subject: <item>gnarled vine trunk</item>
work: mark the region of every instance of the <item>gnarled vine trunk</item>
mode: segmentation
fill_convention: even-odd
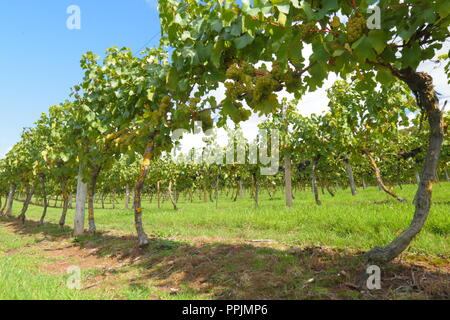
[[[147,246],[149,244],[149,240],[147,235],[144,230],[143,226],[142,217],[142,209],[141,205],[142,193],[144,186],[144,184],[151,161],[153,157],[153,152],[154,148],[153,137],[150,137],[146,147],[144,155],[142,164],[140,169],[140,173],[135,185],[134,195],[135,193],[134,201],[135,221],[135,225],[138,237],[138,246],[141,247]]]
[[[292,170],[291,161],[290,157],[286,156],[284,160],[285,160],[285,184],[286,202],[286,206],[288,207],[292,207],[293,201],[292,180]]]
[[[254,194],[255,207],[258,208],[259,206],[259,185],[256,172],[252,174],[253,178]]]
[[[127,210],[129,209],[130,197],[130,187],[127,183],[126,187],[126,191],[125,204],[125,209]]]
[[[96,228],[94,214],[94,202],[95,192],[97,181],[101,168],[102,167],[98,166],[92,169],[91,176],[91,180],[89,188],[88,201],[88,210],[89,214],[88,216],[89,228],[89,232],[93,234],[97,233],[96,232]]]
[[[74,219],[74,229],[73,233],[75,237],[82,236],[84,233],[85,207],[87,195],[87,184],[82,180],[83,167],[80,163],[80,165],[77,184],[76,205]]]
[[[28,184],[26,186],[26,198],[25,198],[21,212],[21,213],[18,218],[22,223],[25,223],[26,217],[26,213],[28,209],[30,203],[34,194],[36,189],[37,183],[34,183],[32,186]]]
[[[0,215],[4,215],[5,210],[8,202],[8,198],[6,195],[5,201],[3,205],[0,210]]]
[[[315,199],[317,205],[321,205],[321,202],[319,198],[319,194],[317,186],[317,180],[316,171],[319,159],[317,158],[315,158],[312,163],[312,180],[311,182],[314,195]]]
[[[172,204],[175,211],[178,210],[178,209],[175,198],[174,198],[172,190],[173,183],[172,179],[169,183],[168,188],[168,194]]]
[[[356,196],[357,193],[356,186],[353,173],[353,169],[350,162],[348,155],[347,154],[344,160],[346,167],[346,171],[348,176],[350,188],[351,188],[351,192],[353,196]]]
[[[439,101],[434,89],[432,77],[425,73],[420,73],[416,72],[411,69],[400,70],[396,75],[407,84],[415,94],[418,104],[427,116],[430,128],[429,143],[427,153],[425,158],[419,186],[416,195],[415,210],[414,217],[409,227],[398,236],[395,240],[385,247],[376,247],[367,253],[367,257],[373,261],[386,262],[392,260],[404,251],[409,245],[414,238],[422,229],[430,212],[432,195],[432,186],[436,179],[436,174],[442,146],[444,138],[444,127],[443,112],[439,107]]]
[[[12,210],[14,199],[14,198],[16,191],[16,185],[14,184],[10,184],[10,188],[8,196],[7,205],[7,206],[5,214],[7,217],[12,217],[13,215]]]
[[[162,208],[161,207],[161,198],[160,183],[162,182],[158,181],[157,184],[157,201],[158,209]]]
[[[60,221],[60,226],[64,228],[65,220],[69,206],[70,198],[67,192],[67,190],[63,190],[63,204],[62,213]]]
[[[379,188],[392,197],[401,202],[407,201],[403,198],[397,195],[388,189],[385,185],[382,178],[380,169],[378,167],[375,160],[371,154],[368,150],[364,150],[365,153],[369,159],[372,166],[375,172],[376,179],[378,184]]]
[[[46,183],[45,178],[43,175],[41,178],[42,191],[43,201],[43,212],[40,219],[39,224],[40,225],[42,226],[44,223],[45,218],[47,213],[48,206],[48,202],[46,188]]]

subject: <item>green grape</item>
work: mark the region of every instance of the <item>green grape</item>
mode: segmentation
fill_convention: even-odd
[[[315,22],[308,22],[310,23],[303,24],[299,26],[300,32],[300,34],[303,39],[303,40],[308,41],[314,36],[319,29],[317,27]]]
[[[347,38],[349,43],[352,43],[361,38],[364,33],[364,31],[366,27],[366,20],[362,17],[352,17],[348,19],[347,28]]]
[[[168,96],[164,96],[162,99],[160,104],[159,105],[159,111],[163,114],[165,114],[171,106],[171,98]]]
[[[236,81],[240,79],[242,71],[238,68],[237,64],[234,64],[230,66],[226,72],[226,75],[228,79],[236,80]]]

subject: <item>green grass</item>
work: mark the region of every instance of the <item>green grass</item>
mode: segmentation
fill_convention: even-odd
[[[336,197],[321,194],[322,206],[316,206],[311,192],[297,192],[293,208],[285,208],[282,192],[278,191],[273,201],[269,199],[266,192],[262,192],[260,207],[256,208],[248,195],[234,203],[221,194],[218,210],[212,202],[205,203],[197,198],[192,204],[181,197],[179,204],[180,210],[174,211],[169,201],[164,202],[161,209],[156,208],[156,202],[144,201],[144,222],[147,233],[159,239],[157,245],[149,249],[149,262],[123,267],[114,277],[117,287],[110,291],[107,285],[85,291],[69,290],[66,285],[67,275],[44,272],[39,266],[55,261],[43,255],[41,242],[56,241],[67,244],[71,240],[64,237],[69,229],[61,230],[56,225],[62,209],[49,208],[46,222],[54,223],[39,227],[34,227],[23,232],[17,228],[13,230],[0,227],[0,299],[155,299],[208,299],[217,292],[218,296],[229,296],[235,298],[247,298],[244,287],[240,287],[242,281],[234,275],[246,274],[250,277],[248,291],[262,282],[257,277],[259,272],[269,272],[274,279],[293,277],[283,290],[268,291],[260,289],[274,297],[290,297],[323,298],[336,293],[334,275],[346,265],[350,268],[357,268],[358,262],[351,266],[353,260],[337,260],[338,265],[324,264],[323,268],[328,268],[320,280],[306,287],[302,284],[315,275],[308,267],[313,263],[320,263],[311,257],[301,262],[296,254],[263,247],[239,247],[243,256],[222,256],[221,242],[228,240],[270,239],[285,245],[302,248],[314,246],[320,246],[337,249],[366,250],[374,246],[387,244],[402,230],[408,227],[413,215],[414,207],[411,203],[400,203],[390,199],[375,187],[364,190],[360,189],[356,197],[351,196],[349,190],[339,190]],[[441,183],[434,187],[432,211],[423,231],[419,234],[408,249],[408,253],[432,256],[431,260],[437,264],[440,260],[437,256],[450,256],[449,244],[450,226],[450,183]],[[171,292],[157,284],[159,274],[167,269],[166,261],[196,257],[197,248],[190,245],[191,237],[208,237],[210,243],[204,244],[204,252],[197,257],[207,263],[212,260],[217,271],[208,278],[211,288],[206,291],[196,290],[192,281],[184,280],[178,292]],[[116,230],[134,234],[133,211],[120,209],[96,209],[97,230]],[[76,240],[78,244],[95,243],[100,247],[106,242],[117,252],[132,248],[133,243],[116,238],[106,240],[99,236],[87,236]],[[31,206],[27,214],[27,219],[38,221],[43,208]],[[404,186],[398,194],[411,200],[415,191],[415,186]],[[83,270],[83,282],[102,273],[99,269]],[[362,298],[356,291],[341,291],[344,298]],[[73,221],[73,210],[69,210],[66,224],[71,225]],[[16,201],[13,212],[17,216],[22,204]],[[101,258],[107,256],[113,251],[104,250],[96,255]],[[302,290],[309,290],[306,296],[296,296]],[[184,266],[181,262],[178,272],[183,272]],[[203,257],[209,252],[218,252],[208,257]],[[177,237],[175,242],[163,239]],[[329,255],[328,259],[334,263],[335,259]],[[226,250],[234,250],[232,245]]]
[[[407,228],[412,219],[414,208],[411,202],[400,203],[390,198],[375,187],[364,190],[360,189],[357,196],[353,197],[348,190],[339,190],[335,198],[321,194],[322,206],[315,205],[311,192],[297,192],[294,207],[289,209],[285,207],[281,192],[277,192],[275,200],[270,200],[265,192],[262,193],[260,207],[255,210],[254,203],[248,196],[233,203],[222,194],[217,210],[214,203],[205,203],[197,199],[192,203],[186,202],[182,196],[179,204],[180,210],[174,212],[169,200],[162,204],[162,209],[157,209],[155,201],[151,205],[148,200],[143,202],[145,230],[151,235],[161,237],[182,236],[202,236],[219,238],[270,239],[289,244],[303,246],[311,245],[366,250],[372,247],[386,244],[394,238],[396,233]],[[417,236],[408,251],[426,254],[436,254],[450,255],[449,246],[450,225],[449,221],[450,205],[450,183],[442,183],[434,186],[433,205],[424,230]],[[97,230],[119,230],[134,233],[133,211],[118,209],[96,209]],[[416,190],[415,186],[404,186],[402,190],[397,190],[399,195],[411,200]],[[38,207],[30,207],[27,215],[29,219],[38,220],[42,209]],[[49,209],[47,221],[57,223],[61,209]],[[73,210],[67,216],[67,225],[73,224]],[[18,213],[21,204],[16,202],[13,210]]]

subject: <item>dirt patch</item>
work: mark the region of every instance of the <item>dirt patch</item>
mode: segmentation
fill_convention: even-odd
[[[113,259],[106,257],[98,257],[96,253],[98,249],[85,249],[81,248],[77,245],[69,244],[61,247],[49,248],[43,249],[43,256],[54,261],[41,266],[41,271],[57,274],[65,274],[70,266],[77,266],[81,268],[81,270],[98,269],[105,269],[117,267],[121,264]]]

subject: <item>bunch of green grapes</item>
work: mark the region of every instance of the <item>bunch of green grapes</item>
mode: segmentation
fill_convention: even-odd
[[[286,87],[288,90],[292,90],[298,87],[300,84],[299,78],[295,76],[293,71],[288,67],[286,68],[282,68],[280,64],[276,62],[274,62],[272,66],[272,70],[271,72],[272,78],[278,82],[279,83],[285,83]]]
[[[258,102],[266,98],[271,94],[280,86],[279,82],[273,79],[271,74],[270,74],[256,78],[255,84],[253,92],[253,98],[254,102]]]
[[[159,111],[163,114],[165,114],[172,106],[171,100],[170,96],[164,96],[161,100],[160,104],[159,105]]]
[[[227,69],[226,74],[226,76],[227,78],[232,80],[239,81],[241,77],[242,69],[241,71],[237,64],[233,64]]]
[[[234,101],[235,100],[239,100],[241,95],[246,93],[249,89],[242,83],[238,81],[234,81],[236,82],[227,82],[224,84],[227,90],[226,91],[226,96],[230,98]]]
[[[306,23],[299,26],[301,37],[306,41],[310,40],[319,29],[318,28],[315,22],[308,22],[310,23]]]
[[[352,43],[361,38],[364,33],[364,31],[366,27],[366,20],[362,17],[351,17],[353,18],[349,18],[347,25],[347,38],[349,43]]]
[[[333,29],[338,29],[340,27],[341,23],[341,22],[338,16],[334,16],[331,22],[330,23],[330,24]]]

